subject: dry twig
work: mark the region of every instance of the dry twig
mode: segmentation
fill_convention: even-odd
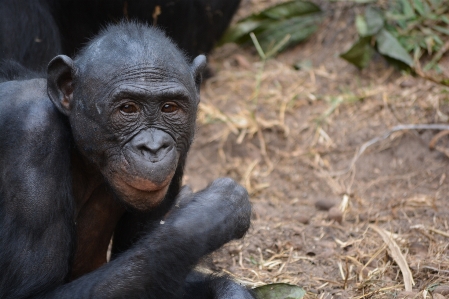
[[[413,278],[411,271],[407,263],[405,258],[401,252],[400,248],[397,244],[392,238],[390,233],[386,231],[381,228],[374,225],[369,226],[377,232],[388,246],[391,252],[393,258],[400,268],[403,276],[405,288],[406,291],[412,291],[412,286],[415,284]]]
[[[409,130],[449,130],[449,125],[445,124],[409,124],[405,125],[400,125],[396,126],[389,130],[381,136],[372,139],[364,143],[358,150],[355,154],[349,166],[344,170],[332,173],[332,176],[337,176],[345,174],[353,170],[356,163],[360,157],[366,150],[369,147],[380,141],[384,140],[388,137],[395,132]]]

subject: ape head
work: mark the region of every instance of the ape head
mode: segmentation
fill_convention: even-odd
[[[48,66],[48,95],[59,111],[68,117],[75,143],[78,149],[87,160],[96,165],[119,198],[136,209],[147,210],[157,206],[165,196],[171,181],[178,168],[182,168],[194,134],[196,114],[199,101],[199,86],[201,79],[201,73],[206,64],[205,56],[199,55],[190,65],[181,51],[159,30],[135,23],[124,23],[108,27],[72,61],[69,57],[62,55],[55,57]]]

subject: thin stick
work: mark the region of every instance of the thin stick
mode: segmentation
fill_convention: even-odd
[[[351,171],[360,157],[366,150],[369,147],[376,143],[386,139],[393,133],[395,132],[407,130],[449,130],[449,125],[445,124],[408,124],[404,125],[399,125],[394,127],[383,134],[382,136],[376,137],[364,143],[355,154],[349,166],[345,169],[340,171],[334,172],[329,175],[333,176],[338,176],[343,175]]]
[[[429,227],[427,227],[421,224],[420,224],[410,227],[413,229],[417,229],[426,230],[449,238],[449,233],[435,228]]]

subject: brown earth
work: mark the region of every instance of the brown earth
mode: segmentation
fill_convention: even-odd
[[[355,40],[354,17],[364,7],[353,3],[320,1],[326,18],[318,32],[306,42],[287,51],[263,64],[253,48],[243,48],[229,44],[217,49],[209,59],[215,75],[203,85],[197,136],[190,154],[185,182],[198,191],[217,177],[229,176],[237,180],[249,190],[254,209],[252,227],[244,239],[233,242],[211,256],[206,263],[250,286],[281,282],[299,285],[308,291],[307,298],[443,298],[449,298],[449,180],[448,176],[449,160],[446,150],[449,145],[449,136],[436,137],[437,150],[430,150],[429,143],[441,131],[422,128],[389,132],[395,126],[407,124],[447,124],[449,117],[449,89],[396,71],[378,57],[362,72],[338,57]],[[244,0],[238,18],[280,1]],[[365,142],[390,132],[384,139],[375,140],[359,156],[355,156]],[[412,293],[404,293],[405,287],[414,280]],[[303,61],[304,68],[296,70],[291,66]]]

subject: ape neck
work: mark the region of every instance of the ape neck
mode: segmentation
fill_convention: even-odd
[[[112,236],[118,222],[126,210],[114,197],[99,171],[90,163],[83,159],[79,153],[74,151],[71,158],[72,168],[73,191],[76,207],[75,221],[77,236],[77,243],[72,267],[70,277],[73,280],[94,270],[107,262],[107,250]]]
[[[104,183],[103,177],[97,167],[88,161],[75,149],[72,150],[71,159],[72,181],[73,195],[75,200],[76,208],[76,218],[80,211],[92,194],[100,185]]]

